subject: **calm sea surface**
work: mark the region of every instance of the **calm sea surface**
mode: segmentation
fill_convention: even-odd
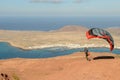
[[[120,27],[120,17],[116,17],[118,16],[114,17],[0,17],[0,29],[11,30],[40,30],[42,31],[55,30],[67,25],[78,25],[85,26],[90,28],[91,27],[99,27],[103,28],[112,27]]]
[[[72,54],[74,52],[84,51],[83,50],[82,48],[72,49],[67,48],[63,47],[59,47],[49,48],[42,49],[30,50],[23,50],[12,46],[5,42],[0,42],[0,59],[4,59],[15,58],[47,58],[52,57],[65,55]],[[89,48],[89,51],[94,52],[101,52],[102,55],[102,52],[109,52],[109,49],[107,48]],[[120,49],[114,49],[112,53],[116,54],[120,54]]]

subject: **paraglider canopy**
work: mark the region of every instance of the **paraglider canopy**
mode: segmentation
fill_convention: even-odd
[[[86,32],[86,36],[88,39],[95,38],[101,38],[106,40],[110,45],[110,50],[112,51],[114,48],[114,41],[111,35],[108,31],[98,28],[92,28]]]

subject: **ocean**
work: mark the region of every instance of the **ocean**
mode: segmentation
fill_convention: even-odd
[[[45,31],[56,30],[64,26],[71,25],[84,26],[89,28],[94,27],[106,28],[111,27],[120,27],[120,17],[88,17],[14,17],[9,17],[1,16],[0,19],[0,29],[3,30],[19,30],[24,31],[24,30],[41,31]],[[33,50],[24,50],[11,46],[7,43],[3,42],[0,42],[0,59],[4,59],[15,58],[19,57],[20,58],[45,58],[58,56],[72,54],[74,52],[84,51],[83,50],[82,48],[70,49],[62,47],[49,48]],[[109,49],[107,48],[91,48],[90,51],[97,52],[109,52]],[[113,49],[113,53],[118,54],[119,54],[120,50],[119,49],[115,49],[114,51]]]
[[[89,17],[84,17],[86,16],[82,17],[84,16],[80,17],[39,17],[41,16],[37,17],[38,16],[30,17],[25,16],[23,17],[14,17],[16,16],[12,17],[13,16],[9,17],[1,16],[0,19],[0,29],[5,30],[26,30],[45,31],[55,30],[60,28],[64,26],[71,25],[75,25],[89,27],[87,28],[96,27],[102,28],[115,27],[120,27],[120,17],[116,16],[109,17],[101,16],[103,17],[98,16],[100,17],[94,17],[96,16],[92,17],[93,16]]]
[[[40,49],[27,50],[23,50],[12,46],[8,44],[10,43],[2,42],[0,42],[0,59],[4,59],[15,58],[47,58],[59,56],[73,54],[71,53],[77,52],[81,52],[85,49],[81,48],[70,49],[65,47],[55,47]],[[101,54],[104,52],[110,52],[108,48],[89,48],[89,50],[91,53],[94,52],[101,52]],[[120,49],[115,49],[111,52],[114,54],[120,54]]]

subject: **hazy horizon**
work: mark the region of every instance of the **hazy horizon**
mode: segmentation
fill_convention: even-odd
[[[119,24],[120,18],[120,17],[31,17],[33,16],[27,17],[29,16],[25,17],[2,17],[4,16],[0,17],[0,29],[7,30],[35,30],[44,31],[55,30],[68,25],[75,25],[89,27],[87,28],[94,27],[106,28],[111,27],[120,27],[120,22]]]
[[[99,27],[103,28],[112,27],[120,27],[120,4],[119,6],[120,0],[80,0],[0,0],[0,29],[11,30],[44,30],[42,31],[54,30],[67,25],[77,25],[89,27]]]

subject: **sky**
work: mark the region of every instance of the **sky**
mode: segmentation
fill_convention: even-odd
[[[120,0],[0,0],[0,16],[120,16]]]

